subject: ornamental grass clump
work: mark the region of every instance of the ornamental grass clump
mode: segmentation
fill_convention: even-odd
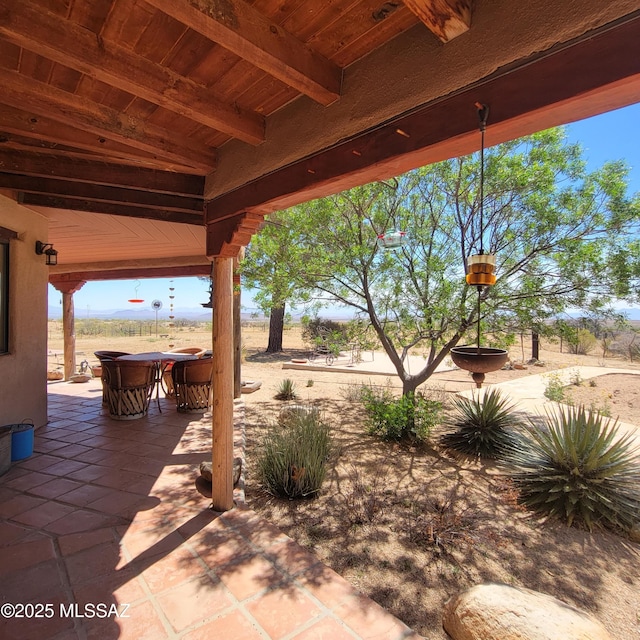
[[[298,398],[296,389],[295,384],[292,380],[287,378],[281,381],[280,385],[276,394],[274,397],[279,400],[294,400]]]
[[[481,397],[475,394],[470,398],[456,396],[452,400],[454,413],[447,421],[447,425],[455,430],[445,434],[441,438],[442,445],[463,454],[483,458],[503,458],[511,453],[518,444],[517,428],[523,423],[515,412],[515,405],[502,395],[498,389],[490,389]]]
[[[275,496],[290,498],[310,497],[316,494],[321,488],[326,472],[326,466],[331,450],[330,428],[316,411],[295,415],[283,425],[272,427],[264,439],[261,453],[258,462],[259,479],[264,489]]]
[[[628,531],[640,522],[640,454],[630,434],[621,434],[617,422],[596,412],[589,412],[582,406],[560,408],[547,413],[543,428],[531,424],[522,446],[511,458],[513,482],[519,492],[519,499],[522,504],[546,516],[560,518],[570,526],[574,524],[584,525],[591,531],[596,525]]]

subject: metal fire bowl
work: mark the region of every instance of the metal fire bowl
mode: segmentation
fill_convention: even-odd
[[[471,346],[452,347],[450,354],[453,361],[459,368],[475,373],[487,373],[501,369],[508,360],[508,351],[496,348]]]

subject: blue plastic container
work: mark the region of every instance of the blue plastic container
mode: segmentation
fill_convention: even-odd
[[[14,462],[30,457],[33,453],[34,447],[34,427],[33,423],[28,423],[24,423],[11,425],[12,430],[11,445],[11,461]]]

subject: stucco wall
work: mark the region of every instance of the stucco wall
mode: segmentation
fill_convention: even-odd
[[[609,23],[640,8],[639,0],[618,0],[611,2],[600,0],[530,0],[526,2],[496,1],[477,3],[469,31],[443,46],[424,26],[418,25],[344,70],[341,100],[326,108],[303,96],[268,118],[266,142],[256,148],[236,140],[220,148],[218,168],[206,178],[205,199],[212,199],[276,169],[325,148],[420,105],[424,105],[467,86],[499,69]]]
[[[18,423],[25,419],[32,419],[36,427],[47,423],[47,293],[48,271],[44,257],[35,255],[35,241],[47,241],[47,219],[0,194],[0,226],[18,232],[18,237],[10,241],[9,315],[9,354],[0,355],[0,425]]]

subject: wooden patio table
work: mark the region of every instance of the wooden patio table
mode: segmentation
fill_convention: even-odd
[[[162,384],[164,370],[167,364],[177,361],[198,359],[196,355],[171,352],[164,352],[157,351],[153,352],[145,352],[120,356],[114,359],[120,361],[151,361],[155,363],[156,370],[155,374],[156,394],[156,399],[159,411],[161,411],[159,395]]]

